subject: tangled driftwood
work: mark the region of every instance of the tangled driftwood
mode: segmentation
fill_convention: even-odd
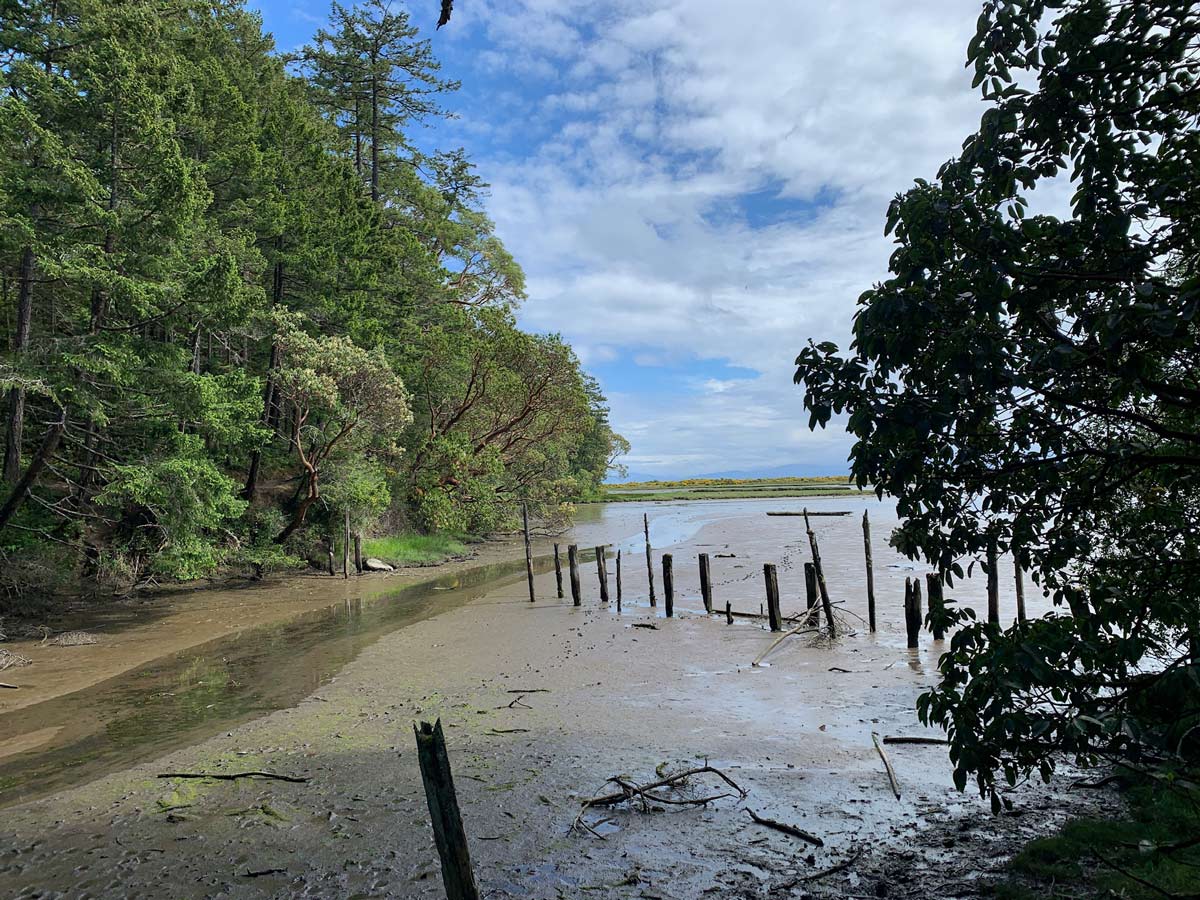
[[[96,636],[87,632],[81,631],[69,631],[58,635],[48,642],[55,646],[77,646],[95,644],[98,642]]]
[[[5,649],[0,649],[0,671],[10,668],[32,665],[32,660],[12,652]]]
[[[698,798],[681,798],[665,797],[655,792],[665,788],[677,789],[685,785],[687,779],[693,776],[706,773],[715,775],[735,790],[740,798],[744,798],[748,793],[727,775],[714,767],[708,765],[690,769],[667,776],[657,781],[642,785],[635,784],[623,775],[610,777],[604,784],[614,784],[620,789],[616,792],[600,795],[583,802],[579,812],[569,830],[574,831],[581,828],[603,839],[583,818],[588,809],[613,806],[629,801],[639,800],[644,811],[649,811],[651,802],[679,806],[701,806],[733,795],[727,792]]]

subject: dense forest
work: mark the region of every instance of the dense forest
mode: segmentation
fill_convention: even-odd
[[[5,342],[0,361],[5,453],[0,508],[0,593],[11,598],[76,582],[119,590],[156,580],[197,578],[228,567],[260,572],[308,557],[348,513],[357,530],[487,532],[510,525],[523,499],[550,518],[595,491],[626,443],[609,428],[605,398],[560,336],[523,333],[514,320],[525,280],[483,210],[487,186],[462,150],[421,150],[414,132],[447,115],[455,87],[404,13],[379,0],[332,8],[329,23],[299,52],[278,54],[260,19],[235,1],[41,0],[6,6],[0,38],[0,296]]]

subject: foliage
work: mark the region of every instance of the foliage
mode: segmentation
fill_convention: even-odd
[[[41,472],[2,540],[28,557],[39,542],[75,550],[76,573],[134,584],[147,576],[190,578],[222,565],[280,566],[303,554],[310,509],[317,525],[349,509],[357,527],[368,529],[390,502],[389,519],[484,530],[508,524],[517,494],[555,511],[602,479],[614,444],[602,400],[561,338],[521,333],[512,312],[524,295],[524,276],[483,210],[486,187],[461,149],[418,153],[409,135],[442,115],[456,84],[442,77],[432,50],[401,9],[377,0],[332,8],[330,24],[299,52],[282,57],[239,0],[183,0],[167,8],[147,0],[33,0],[6,6],[0,32],[0,305],[9,334],[0,355],[5,481],[17,485],[23,472]],[[66,414],[59,446],[41,451],[43,431]],[[271,522],[277,547],[262,544]],[[39,539],[27,545],[7,532]]]
[[[1200,847],[1180,838],[1200,831],[1200,814],[1194,798],[1178,782],[1174,785],[1145,780],[1124,793],[1129,812],[1110,819],[1072,819],[1057,834],[1029,842],[1007,865],[1007,878],[996,889],[996,896],[1018,898],[1033,896],[1067,898],[1109,896],[1140,898],[1196,896],[1200,889]]]
[[[948,728],[958,785],[972,776],[998,807],[997,774],[1012,782],[1035,770],[1048,778],[1059,750],[1088,763],[1104,756],[1141,759],[1196,753],[1197,744],[1179,737],[1196,721],[1194,700],[1164,708],[1159,697],[1196,698],[1200,684],[1196,583],[1200,468],[1197,240],[1200,91],[1200,12],[1192,3],[1067,0],[1015,4],[988,1],[967,54],[988,107],[957,159],[892,202],[886,228],[897,237],[888,279],[861,296],[850,355],[831,344],[809,345],[796,360],[812,427],[847,412],[855,479],[897,499],[903,521],[897,546],[938,566],[953,583],[967,559],[981,558],[991,542],[1013,552],[1062,611],[1006,632],[955,609],[951,617],[963,625],[940,662],[941,685],[920,699],[921,718]],[[1032,214],[1070,188],[1069,212]]]

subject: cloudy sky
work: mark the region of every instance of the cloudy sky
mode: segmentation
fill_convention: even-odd
[[[633,444],[627,463],[633,476],[678,477],[726,471],[766,471],[786,466],[802,474],[845,473],[849,439],[838,430],[810,433],[792,377],[794,357],[809,337],[846,344],[857,295],[886,273],[889,243],[882,233],[887,201],[918,177],[931,177],[974,127],[982,110],[963,63],[979,8],[978,0],[790,0],[457,0],[451,25],[434,33],[438,0],[409,0],[411,17],[431,38],[446,74],[463,82],[450,104],[460,118],[431,129],[425,140],[444,148],[465,146],[491,187],[487,205],[501,237],[527,272],[529,297],[519,315],[524,328],[563,333],[606,390],[615,427]],[[284,51],[302,45],[327,14],[327,0],[251,0]]]

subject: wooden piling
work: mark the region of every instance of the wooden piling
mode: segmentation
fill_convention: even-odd
[[[666,617],[673,617],[673,604],[674,596],[673,573],[673,558],[671,554],[663,554],[662,560],[663,572],[663,584],[665,608]]]
[[[528,510],[528,503],[523,501],[522,504],[522,509],[524,544],[529,598],[530,602],[535,602],[534,579],[533,573],[531,543],[530,536]]]
[[[440,720],[431,725],[427,721],[414,726],[420,770],[427,800],[435,842],[441,862],[443,881],[447,900],[478,900],[479,896],[474,877],[466,837],[458,804]]]
[[[354,555],[356,571],[360,576],[363,572],[363,559],[361,545],[361,533],[354,534]]]
[[[560,545],[556,542],[553,546],[554,552],[554,564],[556,580],[557,596],[560,599],[564,597],[563,578],[560,554]]]
[[[621,612],[623,588],[622,587],[622,552],[619,548],[616,555],[616,582],[617,608],[618,612]]]
[[[942,641],[946,637],[941,621],[944,611],[944,597],[941,577],[935,573],[926,573],[926,583],[928,599],[928,607],[934,641]]]
[[[344,579],[348,579],[349,575],[351,537],[350,522],[350,514],[348,510],[344,513],[342,568]]]
[[[836,637],[836,624],[833,618],[831,600],[829,596],[821,562],[818,544],[810,523],[806,507],[803,511],[807,534],[809,541],[820,595],[827,622],[830,637]]]
[[[725,608],[725,612],[727,625],[732,625],[734,621],[731,605],[730,601],[726,601]]]
[[[651,607],[656,606],[656,601],[652,560],[652,551],[649,534],[648,525],[648,515],[644,514],[643,518],[644,522],[645,547],[646,565],[648,578],[649,594],[649,602]]]
[[[330,576],[335,576],[336,573],[335,568],[334,549],[335,543],[333,535],[331,533],[327,539],[328,543],[327,547],[328,559],[328,571]]]
[[[1023,571],[1018,550],[1014,546],[1013,551],[1016,598],[1017,610],[1017,622],[1022,624],[1027,621],[1024,587]]]
[[[819,600],[815,564],[806,561],[804,568],[806,599],[808,613],[807,624],[812,625],[819,623],[819,613],[817,606]]]
[[[987,552],[987,580],[988,620],[989,624],[1000,625],[997,546],[994,538],[989,541]]]
[[[703,603],[706,613],[711,614],[713,610],[709,561],[709,557],[707,553],[701,553],[699,556],[699,565],[700,583]]]
[[[601,602],[604,603],[609,603],[608,581],[606,563],[606,554],[604,546],[596,546],[595,550]]]
[[[919,645],[920,621],[919,596],[914,589],[912,578],[905,578],[905,590],[904,607],[907,638],[907,645],[909,649],[916,649]]]
[[[776,566],[768,563],[763,566],[769,624],[771,632],[777,632],[782,630],[782,621],[780,611],[779,591],[777,577]]]
[[[578,558],[578,546],[573,544],[568,546],[568,560],[570,584],[573,602],[573,606],[581,606],[581,597],[580,578]]]
[[[869,632],[874,633],[876,629],[876,605],[875,601],[871,541],[869,517],[868,512],[864,511],[862,527],[863,527],[865,560]]]

